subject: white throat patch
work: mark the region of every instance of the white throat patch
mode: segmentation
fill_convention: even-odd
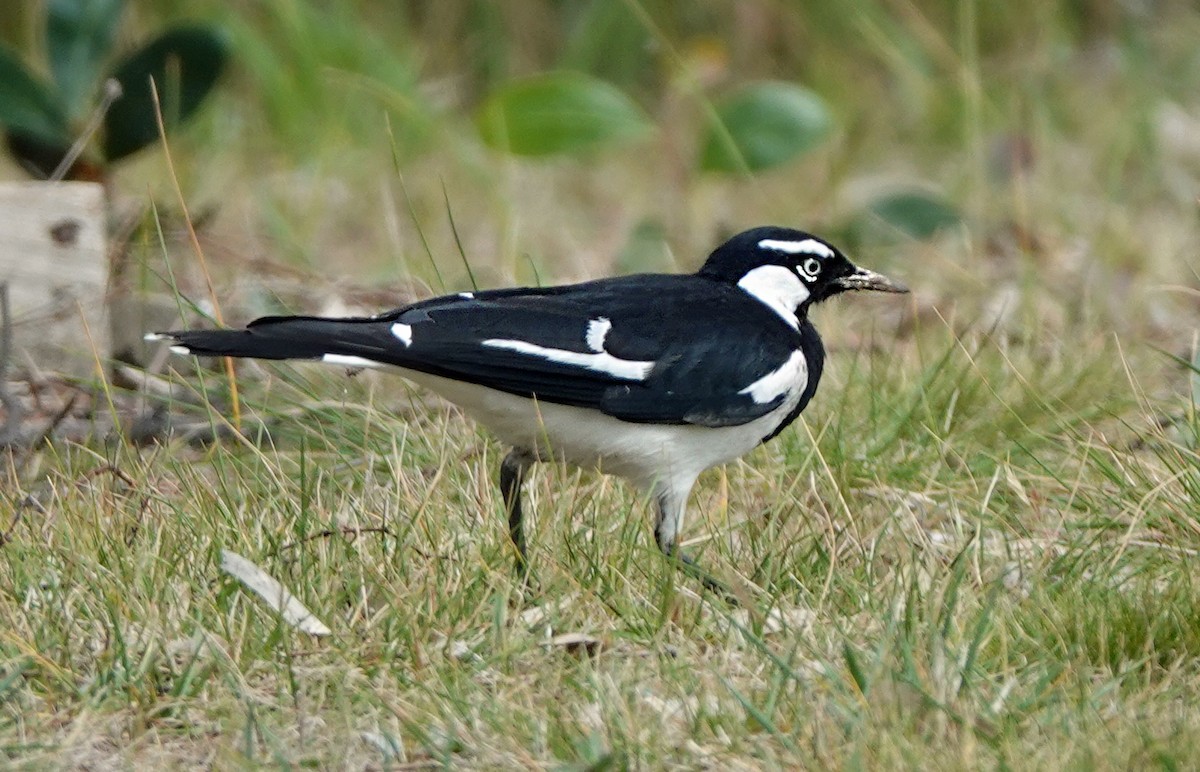
[[[796,273],[781,265],[767,265],[755,268],[745,274],[737,284],[740,288],[770,308],[792,327],[798,330],[800,323],[794,311],[811,296],[808,288]]]

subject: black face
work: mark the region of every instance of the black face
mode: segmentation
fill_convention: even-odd
[[[807,305],[849,290],[870,290],[888,292],[908,292],[905,287],[877,273],[856,266],[831,244],[806,232],[783,227],[760,227],[737,234],[712,253],[699,273],[739,285],[756,295],[769,294],[777,296],[780,301],[794,301],[796,306]]]

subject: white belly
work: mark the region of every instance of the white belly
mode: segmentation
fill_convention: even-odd
[[[773,432],[797,404],[801,389],[795,389],[777,410],[743,425],[716,428],[692,425],[660,425],[625,422],[595,410],[544,402],[540,403],[477,385],[406,370],[402,375],[458,405],[501,440],[513,447],[537,451],[545,459],[552,458],[624,477],[647,491],[662,477],[694,479],[701,471],[737,458],[752,450],[763,438]]]

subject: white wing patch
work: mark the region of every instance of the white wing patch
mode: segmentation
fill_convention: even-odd
[[[604,349],[604,343],[608,333],[612,327],[611,321],[605,317],[600,317],[589,322],[585,340],[589,348],[594,352],[601,353]]]
[[[656,364],[652,361],[638,361],[621,359],[604,351],[604,342],[613,325],[609,319],[602,317],[589,321],[585,337],[586,344],[593,353],[585,353],[546,347],[518,340],[502,339],[486,339],[481,345],[537,356],[557,363],[582,367],[597,372],[604,373],[623,380],[644,380]]]
[[[473,292],[465,291],[467,292],[461,292],[456,295],[460,298],[469,300],[474,299],[475,296]]]
[[[324,354],[321,362],[353,368],[379,368],[383,366],[381,363],[353,355]]]
[[[807,385],[808,375],[807,361],[802,351],[796,349],[783,365],[757,380],[738,392],[740,394],[749,395],[756,404],[767,404],[790,392],[801,393]]]
[[[791,254],[813,254],[827,258],[834,257],[834,252],[830,247],[814,239],[806,239],[798,241],[793,241],[765,239],[758,242],[758,247]]]
[[[768,306],[793,328],[799,330],[799,321],[794,311],[811,296],[804,282],[792,271],[782,265],[765,265],[753,269],[746,273],[738,283],[739,287],[756,299]]]
[[[402,342],[406,347],[410,347],[412,343],[413,330],[411,325],[398,323],[394,323],[391,328],[392,334]]]

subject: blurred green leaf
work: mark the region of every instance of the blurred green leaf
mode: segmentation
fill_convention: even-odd
[[[884,195],[871,202],[867,209],[869,215],[914,238],[921,239],[929,238],[941,229],[955,226],[961,222],[961,214],[940,196],[920,191],[906,191]]]
[[[74,117],[81,117],[90,106],[89,101],[99,82],[102,67],[110,54],[124,6],[124,0],[48,0],[46,7],[46,43],[51,69],[60,91],[67,112]]]
[[[11,50],[0,46],[0,124],[9,130],[31,136],[44,142],[70,145],[69,133],[64,113],[52,90],[34,77]]]
[[[625,88],[653,82],[659,76],[659,70],[654,65],[654,40],[649,29],[626,0],[592,0],[586,3],[576,3],[564,7],[564,11],[574,11],[574,18],[570,20],[560,65],[567,69],[583,71]]]
[[[245,86],[255,93],[255,110],[263,114],[266,129],[278,151],[308,162],[312,157],[349,142],[359,145],[364,137],[383,138],[380,106],[389,112],[394,145],[403,156],[422,151],[442,122],[444,109],[437,106],[430,90],[420,88],[424,50],[418,42],[408,38],[409,31],[399,23],[405,11],[401,4],[377,4],[366,17],[356,3],[315,3],[307,2],[289,3],[287,13],[234,13],[222,22],[222,28],[230,36],[240,78],[246,78]],[[471,56],[480,54],[472,43]],[[315,126],[314,115],[322,116]]]
[[[715,105],[715,118],[703,143],[699,166],[706,171],[723,172],[756,171],[778,166],[816,147],[826,138],[832,127],[832,119],[824,100],[814,92],[794,84],[782,82],[763,82],[747,86]]]
[[[186,120],[200,105],[215,84],[227,60],[227,46],[224,39],[216,30],[201,26],[175,28],[167,31],[122,62],[111,75],[122,85],[123,96],[114,102],[105,119],[104,154],[110,162],[125,157],[154,142],[159,137],[150,83],[153,78],[159,97],[165,125],[169,128]]]
[[[621,91],[610,84],[585,75],[573,73],[551,73],[508,84],[492,95],[485,103],[479,117],[479,127],[483,140],[492,147],[523,156],[539,156],[582,153],[632,140],[649,132],[650,124],[643,112]]]
[[[30,176],[39,179],[49,179],[60,163],[70,151],[71,143],[64,141],[48,141],[38,136],[17,129],[10,129],[4,132],[5,143],[11,155]],[[65,178],[74,179],[70,169]]]

